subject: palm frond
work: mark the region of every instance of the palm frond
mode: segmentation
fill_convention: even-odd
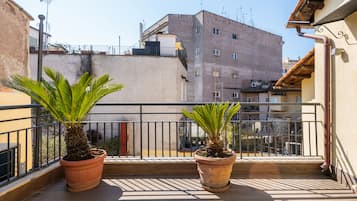
[[[45,72],[51,81],[51,82],[45,81],[47,80],[35,81],[19,75],[12,76],[11,80],[8,82],[8,86],[24,93],[32,97],[37,102],[50,112],[54,117],[56,119],[64,123],[68,127],[80,124],[87,114],[101,98],[109,94],[122,89],[124,85],[118,84],[108,84],[111,80],[107,74],[95,79],[87,73],[83,74],[78,81],[72,85],[70,85],[68,80],[60,73],[48,68],[44,68]]]
[[[231,104],[228,102],[224,103],[208,104],[194,107],[192,112],[188,112],[187,110],[183,109],[183,115],[191,119],[196,122],[198,126],[199,126],[206,132],[209,139],[211,140],[215,140],[219,139],[223,132],[228,126],[231,120],[235,114],[239,111],[240,107],[239,103],[234,104],[234,103]]]

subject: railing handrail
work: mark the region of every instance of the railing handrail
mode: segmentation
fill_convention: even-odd
[[[170,106],[174,105],[181,106],[187,106],[202,105],[207,104],[222,103],[226,103],[224,102],[126,102],[118,103],[108,102],[106,103],[97,103],[96,106],[141,106],[139,105],[146,106]],[[269,106],[278,105],[293,105],[300,106],[298,105],[304,106],[304,105],[308,106],[315,105],[322,105],[319,103],[310,103],[312,102],[307,103],[285,102],[281,103],[261,102],[239,102],[242,106],[247,105],[271,105]],[[3,110],[21,109],[32,108],[36,108],[41,106],[38,104],[25,104],[23,105],[10,105],[0,106],[0,111]],[[230,102],[233,103],[239,103],[237,102]]]
[[[38,104],[24,104],[22,105],[8,105],[0,106],[0,111],[3,110],[21,109],[33,108],[42,107]]]

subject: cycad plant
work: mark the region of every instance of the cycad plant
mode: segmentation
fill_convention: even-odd
[[[208,139],[208,143],[204,149],[199,152],[201,154],[205,156],[212,157],[225,157],[224,148],[222,141],[222,135],[226,128],[227,129],[233,116],[239,111],[240,107],[239,103],[234,104],[234,103],[231,104],[228,102],[224,103],[218,103],[195,106],[192,113],[188,112],[187,110],[183,109],[183,114],[197,123],[207,134]]]
[[[66,129],[65,139],[67,150],[67,154],[64,159],[66,160],[75,161],[84,160],[92,158],[87,138],[82,127],[81,123],[88,113],[99,100],[110,93],[118,91],[122,89],[124,85],[118,84],[108,84],[111,80],[108,75],[104,75],[98,78],[95,78],[87,73],[83,74],[78,81],[72,85],[70,85],[68,80],[61,74],[49,68],[45,68],[45,72],[51,81],[50,82],[43,79],[39,81],[32,80],[26,77],[18,75],[12,76],[10,81],[7,84],[8,86],[24,93],[28,95],[50,112],[53,117],[64,125]]]

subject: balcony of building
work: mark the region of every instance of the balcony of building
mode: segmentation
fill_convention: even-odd
[[[242,110],[232,121],[230,129],[224,135],[225,146],[235,151],[238,156],[233,169],[230,190],[224,193],[211,193],[201,188],[195,163],[193,159],[194,151],[207,143],[207,136],[196,124],[184,118],[181,112],[183,108],[190,110],[194,105],[203,103],[109,103],[96,105],[83,123],[83,127],[92,146],[106,149],[108,155],[105,161],[102,183],[94,189],[79,193],[71,193],[66,191],[63,171],[58,162],[66,151],[64,141],[64,127],[53,119],[37,105],[0,106],[0,113],[17,114],[16,118],[0,119],[0,159],[1,183],[0,200],[70,200],[340,200],[353,200],[357,199],[348,186],[341,184],[322,174],[319,167],[323,162],[322,133],[319,133],[321,124],[316,118],[316,109],[321,105],[310,103],[299,104],[305,110],[300,110],[297,119],[269,119],[270,111],[254,111],[258,113],[266,113],[264,118],[246,119],[247,114]],[[264,105],[273,103],[242,103],[242,107],[252,104]]]

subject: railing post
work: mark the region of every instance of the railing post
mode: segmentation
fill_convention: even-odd
[[[316,106],[318,105],[314,104],[314,121],[315,127],[314,125],[315,129],[315,142],[316,148],[315,146],[316,152],[316,156],[318,156],[318,144],[317,139],[318,141],[317,136],[318,138],[317,131],[317,108]]]
[[[142,104],[140,104],[140,159],[143,159],[143,153],[142,138],[143,126],[142,122],[143,124],[142,115]]]
[[[282,137],[282,141],[283,145],[282,147],[283,151],[282,149],[282,155],[284,150],[284,145],[287,146],[289,147],[286,147],[288,152],[287,155],[291,155],[291,149],[290,144],[291,146],[290,141],[291,143],[290,128],[290,118],[288,118],[287,121],[287,129],[288,139],[288,143],[286,143],[284,144],[284,137]],[[294,140],[295,144],[297,142],[295,138],[295,142]],[[296,144],[295,145],[296,147]]]
[[[242,136],[241,132],[242,122],[239,118],[238,125],[238,133],[239,145],[240,159],[244,158],[243,157],[242,150]]]
[[[59,129],[58,127],[59,137],[59,144],[58,142],[59,146],[59,159],[61,159],[62,149],[62,145],[61,141],[62,143],[61,138],[62,130],[61,126],[62,126],[60,122],[58,123]]]

